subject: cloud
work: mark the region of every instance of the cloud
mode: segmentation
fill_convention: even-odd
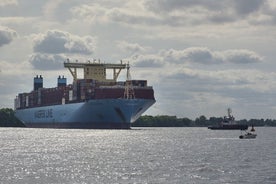
[[[276,25],[276,4],[274,0],[268,0],[266,1],[265,1],[264,5],[260,11],[260,13],[253,16],[251,16],[249,20],[250,24],[255,25]]]
[[[247,50],[228,50],[221,53],[222,56],[223,54],[224,61],[227,62],[238,64],[242,64],[255,63],[261,62],[263,60],[262,57],[255,53],[255,52]]]
[[[199,10],[207,10],[211,12],[219,11],[224,10],[230,10],[235,13],[241,15],[249,14],[257,11],[263,6],[266,1],[262,0],[245,0],[241,1],[235,0],[236,1],[228,0],[219,0],[221,1],[213,0],[207,0],[209,1],[203,0],[160,0],[158,1],[148,0],[144,3],[147,8],[156,12],[173,12],[190,9]]]
[[[6,27],[1,27],[0,25],[0,47],[6,44],[9,44],[17,35],[16,31],[13,30]]]
[[[28,79],[32,72],[30,72],[28,63],[26,63],[21,60],[21,62],[15,64],[9,60],[6,60],[0,59],[0,89],[1,89],[0,93],[0,97],[1,101],[0,108],[3,107],[12,107],[13,105],[13,101],[16,94],[20,91],[29,91],[29,86],[25,84],[29,82]]]
[[[84,20],[87,22],[91,23],[92,22],[100,22],[102,23],[107,21],[107,17],[106,15],[108,11],[110,11],[109,7],[108,9],[99,4],[94,4],[92,5],[82,5],[71,8],[71,12],[75,18],[79,19]]]
[[[156,55],[135,55],[133,56],[129,59],[127,60],[130,60],[132,64],[136,67],[150,67],[148,68],[156,67],[160,67],[164,65],[163,59],[160,57]]]
[[[144,52],[150,49],[149,47],[144,47],[140,45],[137,43],[129,43],[125,41],[118,41],[117,43],[117,47],[124,51],[129,52],[133,54],[135,53],[139,53]]]
[[[275,94],[271,93],[276,90],[275,85],[276,73],[272,72],[268,73],[257,70],[243,69],[214,70],[208,71],[204,69],[197,69],[193,67],[177,68],[171,71],[159,73],[159,78],[162,79],[159,85],[155,85],[155,89],[160,88],[158,91],[159,101],[161,101],[167,109],[174,109],[176,114],[178,112],[180,116],[184,116],[178,109],[182,107],[190,111],[188,115],[199,116],[192,113],[202,113],[208,116],[212,116],[220,112],[221,108],[225,108],[228,106],[236,106],[238,110],[240,106],[247,106],[259,104],[270,104],[275,103]],[[267,98],[264,97],[268,94]],[[168,101],[164,99],[169,99]]]
[[[45,3],[47,4],[45,4],[43,9],[43,13],[46,18],[54,18],[58,19],[63,16],[64,16],[65,12],[65,10],[63,10],[62,14],[58,14],[61,16],[57,16],[56,13],[61,10],[58,9],[58,8],[61,4],[64,1],[62,0],[57,0],[53,1],[49,1]]]
[[[145,7],[146,7],[151,10],[157,12],[159,11],[164,12],[172,12],[177,10],[181,10],[193,7],[204,7],[204,8],[213,10],[219,8],[217,7],[221,7],[221,1],[211,0],[207,1],[201,0],[160,0],[158,1],[149,0],[145,1]]]
[[[246,64],[262,62],[263,58],[256,53],[252,51],[246,50],[233,50],[217,51],[213,51],[207,48],[201,47],[191,47],[181,50],[170,49],[168,50],[163,50],[158,53],[154,55],[137,55],[132,57],[136,64],[136,66],[163,66],[165,63],[170,64],[182,64],[186,63],[195,64],[195,63],[200,64],[209,65],[229,63],[234,64]]]
[[[214,53],[208,49],[207,48],[197,47],[192,47],[182,50],[176,50],[172,49],[165,51],[161,51],[160,55],[161,54],[166,62],[174,63],[178,63],[178,64],[186,62],[196,63],[207,64],[211,64],[221,62],[221,59]]]
[[[110,11],[109,11],[107,15],[108,15],[109,19],[115,22],[128,23],[126,24],[135,25],[135,24],[142,25],[161,25],[162,23],[162,19],[147,12],[138,13],[134,12],[126,11],[120,8],[115,8]]]
[[[210,70],[210,71],[199,69],[184,67],[186,68],[180,68],[176,69],[173,73],[166,73],[166,76],[162,76],[169,81],[165,83],[172,84],[187,85],[186,89],[194,92],[209,91],[226,92],[229,90],[230,94],[234,90],[246,89],[251,91],[255,91],[260,93],[269,92],[276,90],[276,83],[275,81],[276,77],[276,73],[272,72],[266,73],[268,72],[263,72],[258,70],[246,69],[237,69],[215,70]]]
[[[241,0],[243,1],[236,0],[238,1],[233,1],[234,5],[235,6],[233,6],[236,12],[240,15],[245,15],[252,14],[250,13],[256,12],[261,9],[261,8],[265,3],[267,1],[263,0]]]
[[[18,3],[18,1],[16,0],[1,0],[0,3],[0,7],[3,6],[13,5],[17,5]]]
[[[181,26],[189,24],[203,24],[212,23],[216,24],[225,23],[237,22],[243,20],[250,21],[250,16],[254,14],[255,17],[260,15],[267,14],[263,7],[268,6],[269,8],[272,2],[264,0],[245,0],[241,1],[223,0],[218,1],[216,0],[162,0],[156,1],[150,0],[146,0],[144,5],[149,11],[153,12],[163,18],[163,25],[166,21],[167,24],[172,25]]]
[[[35,36],[34,43],[34,48],[33,48],[35,52],[43,53],[56,54],[64,53],[79,54],[87,54],[85,55],[92,54],[94,51],[95,44],[95,40],[93,37],[89,36],[80,37],[80,36],[73,35],[67,32],[65,32],[58,30],[50,30],[45,34],[40,34]]]
[[[134,55],[130,58],[127,58],[127,60],[130,60],[134,66],[139,67],[157,67],[157,68],[172,64],[181,65],[189,63],[190,64],[212,65],[225,64],[227,63],[232,64],[248,64],[262,62],[263,58],[256,53],[252,51],[244,50],[236,50],[216,51],[212,51],[208,48],[196,47],[192,47],[187,49],[179,50],[171,49],[167,50],[163,50],[156,54],[138,54]]]
[[[30,57],[29,61],[34,68],[40,70],[58,70],[63,68],[63,63],[66,59],[66,57],[62,55],[56,55],[44,54],[36,53],[38,54],[34,54]]]
[[[269,23],[274,22],[271,20],[276,20],[275,9],[271,0],[242,0],[244,1],[222,0],[218,1],[214,0],[157,0],[159,1],[151,0],[143,0],[134,4],[131,2],[124,2],[124,6],[119,6],[114,2],[112,6],[105,3],[100,3],[96,2],[92,4],[76,6],[70,9],[72,14],[75,19],[81,19],[91,23],[98,23],[100,24],[113,22],[131,26],[143,25],[144,26],[173,26],[180,27],[190,25],[201,25],[216,24],[229,23],[229,24],[237,22],[242,23],[256,24],[257,18],[259,24],[268,22],[267,19],[271,19]],[[264,21],[264,17],[266,17]]]
[[[103,3],[99,4],[87,5],[83,5],[75,7],[72,8],[71,11],[73,15],[76,19],[81,19],[91,23],[97,23],[101,24],[114,22],[126,25],[160,25],[163,23],[161,18],[160,17],[155,15],[149,11],[144,8],[142,3],[138,2],[134,3],[135,5],[131,4],[134,2],[124,2],[124,6],[118,6],[118,4],[114,3],[113,2],[113,6],[107,5]]]
[[[271,104],[275,103],[275,94],[272,92],[276,90],[275,85],[276,73],[272,72],[268,73],[257,70],[242,69],[236,70],[232,69],[226,70],[218,70],[209,71],[192,68],[175,69],[174,72],[166,72],[159,75],[162,77],[162,84],[166,84],[160,90],[163,96],[166,91],[170,93],[171,103],[177,103],[179,100],[179,96],[186,100],[185,101],[189,100],[191,104],[201,102],[202,108],[206,108],[205,104],[211,105],[211,104],[223,107],[221,99],[225,98],[224,105],[228,105],[232,103],[236,105],[247,104]],[[177,89],[173,91],[169,89]],[[164,97],[168,99],[168,96]],[[175,97],[175,99],[171,98]]]

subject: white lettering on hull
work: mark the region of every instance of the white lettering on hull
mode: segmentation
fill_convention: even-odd
[[[39,110],[34,112],[34,117],[37,118],[53,118],[53,110],[51,109],[48,109],[44,110]]]

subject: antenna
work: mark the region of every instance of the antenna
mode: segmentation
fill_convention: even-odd
[[[228,113],[229,118],[230,117],[232,112],[231,108],[229,108],[227,109]]]

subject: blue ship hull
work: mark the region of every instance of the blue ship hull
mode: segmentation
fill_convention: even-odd
[[[151,99],[100,99],[94,100],[94,99],[86,102],[72,103],[61,105],[55,105],[31,108],[23,109],[17,109],[15,112],[16,117],[22,121],[27,127],[44,128],[110,128],[129,129],[132,122],[136,121],[147,109],[155,103],[155,100]]]

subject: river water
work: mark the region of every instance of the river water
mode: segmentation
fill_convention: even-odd
[[[244,140],[239,140],[240,130],[209,130],[205,128],[134,128],[130,130],[102,130],[56,129],[0,128],[0,183],[24,183],[28,184],[47,183],[141,183],[192,183],[213,184],[232,183],[269,184],[276,183],[276,128],[270,127],[257,127],[255,131],[258,135],[256,139]]]

